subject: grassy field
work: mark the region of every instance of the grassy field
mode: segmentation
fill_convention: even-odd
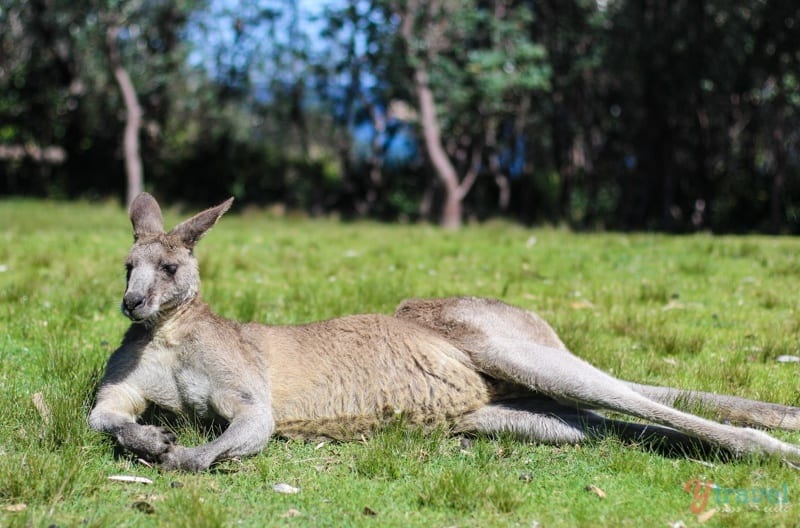
[[[124,287],[123,261],[132,238],[126,214],[116,206],[0,200],[0,468],[0,526],[398,526],[407,527],[488,526],[698,526],[796,526],[800,515],[800,473],[777,460],[672,459],[616,440],[559,448],[526,444],[507,438],[466,440],[441,432],[428,436],[393,426],[366,443],[307,444],[276,439],[259,456],[225,463],[206,475],[163,473],[114,454],[112,443],[86,427],[86,418],[103,365],[128,326],[118,307]],[[205,299],[224,316],[267,323],[296,323],[356,312],[390,312],[403,297],[468,294],[497,297],[543,314],[577,354],[620,377],[649,383],[678,385],[800,405],[799,364],[776,361],[780,355],[800,355],[800,241],[791,238],[581,234],[495,222],[451,233],[428,227],[270,218],[258,212],[227,216],[198,247]],[[712,481],[722,488],[737,489],[727,510],[713,494],[701,519],[689,509],[692,497],[683,488],[692,479]],[[783,513],[757,499],[763,487],[789,492]],[[180,439],[189,444],[204,441],[204,432],[180,425]],[[110,481],[112,474],[151,478],[152,485]],[[295,495],[274,492],[277,482],[300,489]],[[800,442],[799,433],[775,433],[784,440]],[[179,219],[173,210],[165,212],[168,226]]]

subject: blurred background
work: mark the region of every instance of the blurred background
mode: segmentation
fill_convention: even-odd
[[[518,1],[420,0],[320,2],[305,0],[0,0],[0,195],[124,201],[144,187],[169,203],[207,206],[233,194],[241,204],[319,215],[399,221],[431,221],[453,228],[466,221],[502,217],[525,223],[551,223],[586,229],[798,233],[800,227],[800,4],[795,0],[538,0]]]

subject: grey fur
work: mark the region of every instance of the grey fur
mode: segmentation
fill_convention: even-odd
[[[258,453],[272,436],[348,439],[363,437],[401,412],[408,423],[426,427],[444,423],[456,432],[487,433],[507,431],[529,440],[552,444],[577,443],[593,437],[615,434],[639,439],[654,433],[676,441],[694,440],[738,454],[767,453],[800,462],[800,449],[754,429],[719,423],[672,408],[678,399],[705,405],[721,420],[761,427],[800,430],[800,409],[728,396],[628,383],[604,373],[570,353],[550,326],[535,314],[497,301],[477,298],[413,299],[400,304],[394,316],[358,315],[298,326],[268,326],[230,321],[215,314],[199,297],[199,272],[192,248],[228,209],[232,200],[200,213],[165,234],[159,206],[151,196],[143,193],[132,203],[130,212],[135,241],[127,260],[129,275],[121,309],[133,322],[122,343],[109,360],[89,421],[91,428],[111,434],[122,447],[158,463],[162,468],[202,471],[219,460]],[[213,441],[197,447],[180,446],[170,431],[137,422],[151,404],[175,412],[222,418],[230,425]],[[662,426],[631,424],[607,419],[592,409],[608,409],[654,422]]]

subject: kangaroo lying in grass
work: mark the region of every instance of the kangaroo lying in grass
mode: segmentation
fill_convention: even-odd
[[[600,435],[619,434],[638,438],[654,432],[673,439],[696,440],[740,455],[752,453],[776,455],[800,462],[800,447],[782,442],[759,430],[719,423],[672,408],[677,400],[699,404],[726,422],[767,428],[800,429],[800,408],[713,394],[636,384],[616,379],[571,354],[548,323],[532,313],[497,301],[478,298],[416,299],[403,302],[394,315],[356,315],[298,326],[269,326],[229,321],[215,314],[200,298],[198,264],[192,250],[198,241],[230,207],[232,199],[200,213],[165,234],[160,209],[154,198],[142,193],[130,206],[135,241],[127,259],[127,284],[121,311],[134,322],[109,361],[88,421],[93,429],[111,434],[119,445],[166,468],[201,472],[219,460],[258,453],[272,436],[345,439],[360,438],[401,412],[408,423],[425,427],[444,423],[455,432],[474,433],[508,432],[532,441],[553,444],[577,443]],[[172,411],[225,419],[228,427],[212,441],[197,447],[181,447],[168,429],[136,422],[150,404]],[[629,423],[608,419],[592,409],[606,409],[635,416],[662,426]]]

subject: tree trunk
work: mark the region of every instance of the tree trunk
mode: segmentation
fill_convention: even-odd
[[[489,175],[493,178],[498,188],[498,207],[502,214],[507,211],[510,201],[510,185],[509,180],[503,173],[499,158],[497,146],[497,137],[498,119],[491,118],[487,120],[484,133],[483,145],[486,151]],[[481,148],[473,149],[473,161],[471,169],[478,173],[480,162],[480,154]],[[515,125],[515,136],[516,134],[516,123]]]
[[[119,26],[113,25],[107,31],[107,40],[109,60],[115,79],[119,87],[126,109],[126,121],[123,142],[123,148],[127,181],[126,198],[128,207],[135,197],[143,191],[143,171],[139,146],[139,135],[142,119],[142,110],[137,98],[135,88],[127,71],[123,66],[121,62],[117,38],[119,30]]]
[[[473,173],[471,167],[461,183],[457,171],[443,145],[434,96],[426,68],[430,67],[432,60],[442,46],[442,42],[434,43],[423,35],[422,39],[427,41],[425,56],[415,57],[415,48],[419,35],[414,34],[415,21],[422,9],[424,14],[437,13],[441,15],[447,10],[442,4],[435,2],[424,2],[420,0],[409,0],[405,2],[395,2],[395,10],[401,21],[400,34],[405,42],[409,63],[413,65],[413,76],[414,90],[418,100],[420,119],[426,150],[437,177],[444,186],[445,196],[440,223],[445,228],[456,229],[461,226],[463,211],[462,201],[474,183],[478,172]]]
[[[778,124],[772,134],[773,142],[773,149],[775,160],[775,168],[772,180],[772,184],[770,196],[770,229],[772,233],[780,233],[783,222],[783,216],[784,190],[786,178],[786,162],[787,156],[783,130],[781,124]]]
[[[463,197],[469,189],[462,189],[459,185],[459,180],[457,172],[446,152],[442,143],[433,93],[429,85],[427,73],[421,66],[417,66],[414,71],[415,89],[419,103],[420,117],[426,149],[437,176],[443,184],[445,191],[445,201],[440,222],[443,227],[450,229],[457,229],[461,226],[462,214],[462,201]]]

